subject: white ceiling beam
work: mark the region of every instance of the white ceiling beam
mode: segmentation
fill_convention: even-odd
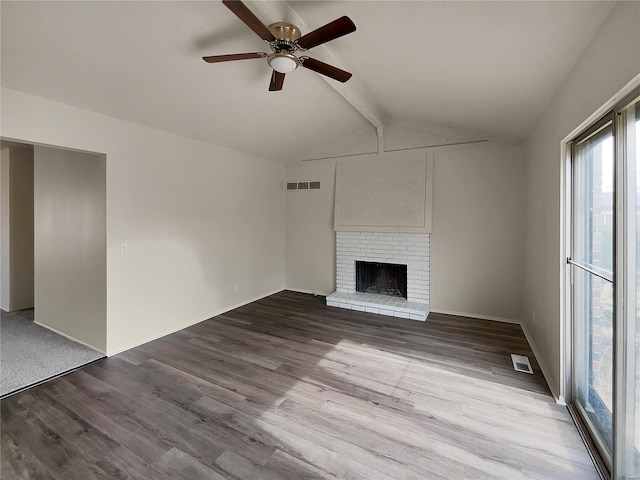
[[[384,124],[382,120],[383,116],[355,83],[353,78],[345,84],[321,75],[321,77],[368,121],[373,125],[376,130],[378,141],[378,152],[381,156],[384,151]],[[245,2],[249,7],[267,26],[272,23],[284,21],[294,24],[302,31],[303,35],[313,31],[287,1],[279,2],[249,0]],[[314,46],[314,52],[321,52],[323,60],[339,68],[346,70],[331,49],[326,45]]]

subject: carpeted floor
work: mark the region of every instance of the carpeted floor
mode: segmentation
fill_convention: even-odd
[[[1,310],[0,315],[0,397],[58,375],[74,369],[103,357],[102,353],[70,340],[40,326],[33,323],[34,313],[33,309],[28,309],[7,313]]]

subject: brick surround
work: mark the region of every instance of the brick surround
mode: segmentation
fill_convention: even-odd
[[[327,304],[344,308],[352,308],[353,303],[360,305],[364,294],[356,292],[355,271],[355,261],[381,262],[407,265],[407,303],[414,307],[419,303],[422,310],[428,314],[429,295],[430,235],[418,233],[382,233],[360,232],[336,232],[336,284],[337,292],[332,296],[327,297]],[[345,295],[337,295],[342,300],[338,306],[337,302],[338,298],[333,298],[338,294],[353,294],[353,302],[344,302]],[[377,296],[383,301],[394,297]],[[404,311],[400,306],[394,310]],[[421,312],[422,320],[427,316]],[[391,313],[379,311],[390,316]]]

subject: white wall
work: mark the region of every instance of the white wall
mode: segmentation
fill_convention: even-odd
[[[107,337],[106,312],[106,187],[105,182],[106,164],[104,156],[37,146],[34,150],[35,294],[35,322],[77,340],[102,352],[106,350]]]
[[[12,139],[106,154],[107,222],[107,353],[112,354],[164,335],[284,288],[284,166],[267,160],[101,115],[9,89],[2,88],[2,136]],[[126,253],[121,254],[121,243],[127,244]],[[238,294],[233,291],[236,282],[240,286]],[[211,128],[215,128],[216,119],[212,118]]]
[[[17,310],[32,307],[34,303],[34,261],[33,238],[33,150],[29,148],[4,148],[2,152],[1,200],[2,219],[0,249],[0,290],[1,294],[0,307],[7,311]]]
[[[436,153],[434,169],[433,232],[431,238],[431,305],[433,311],[459,313],[516,320],[521,319],[524,241],[524,151],[521,146],[505,147],[484,147]]]
[[[618,2],[604,23],[548,106],[527,141],[527,210],[525,288],[523,322],[555,397],[563,394],[560,386],[561,330],[562,309],[561,300],[561,276],[563,261],[560,250],[561,240],[561,141],[597,110],[640,72],[640,2]]]
[[[286,166],[286,181],[321,181],[321,189],[314,190],[287,191],[285,195],[286,213],[286,288],[309,293],[316,292],[327,296],[335,291],[336,269],[336,244],[334,226],[335,171],[336,161],[313,161],[301,163],[292,163]]]
[[[34,171],[33,150],[29,148],[11,148],[10,203],[10,233],[11,241],[10,268],[11,310],[28,308],[34,306]]]
[[[478,146],[451,150],[434,149],[433,210],[433,232],[431,238],[431,309],[435,310],[516,320],[520,318],[522,293],[522,264],[524,221],[522,213],[524,208],[523,148],[519,147]],[[335,289],[335,233],[333,229],[333,219],[336,160],[291,163],[287,166],[286,181],[318,180],[323,183],[320,191],[287,191],[286,196],[286,288],[309,292],[332,293]]]
[[[0,151],[0,308],[6,311],[10,311],[10,148],[5,148]]]

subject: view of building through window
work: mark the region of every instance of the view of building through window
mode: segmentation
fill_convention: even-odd
[[[614,159],[613,136],[609,135],[602,141],[594,145],[592,150],[593,160],[593,193],[591,242],[592,248],[592,264],[610,275],[613,273],[613,229]],[[593,278],[591,284],[593,304],[591,313],[592,317],[592,386],[608,410],[608,416],[613,410],[613,289],[611,284],[597,278]]]

